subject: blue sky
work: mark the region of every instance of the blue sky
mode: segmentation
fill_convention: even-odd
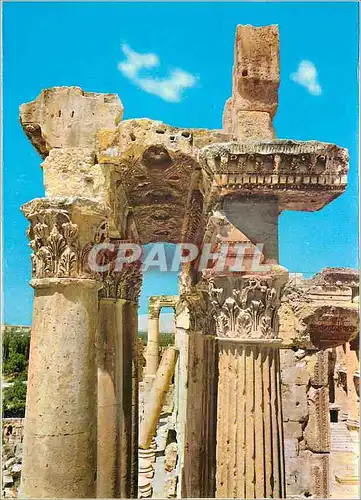
[[[4,320],[8,323],[31,324],[32,290],[28,284],[30,277],[30,255],[26,235],[27,222],[18,209],[22,203],[44,194],[39,157],[23,133],[18,120],[18,108],[21,103],[32,100],[45,88],[57,85],[77,85],[85,90],[119,94],[125,108],[124,119],[146,117],[161,120],[175,126],[220,128],[224,102],[230,96],[235,28],[237,24],[267,25],[278,24],[280,29],[281,63],[281,80],[278,111],[275,121],[277,137],[332,142],[349,149],[350,157],[349,185],[345,194],[317,213],[285,212],[280,217],[280,262],[292,272],[314,273],[326,266],[356,267],[358,258],[357,209],[358,94],[357,71],[358,39],[358,5],[354,3],[77,3],[5,3],[3,10],[3,209],[4,217],[3,246]],[[122,44],[139,54],[156,54],[159,65],[150,69],[153,81],[147,83],[117,66],[125,59]],[[147,295],[178,292],[176,275],[153,273],[146,274],[140,304],[140,314],[147,311]],[[305,67],[294,77],[302,60],[313,64]],[[174,75],[174,69],[180,69],[193,78]],[[178,94],[179,85],[186,82],[188,87]]]

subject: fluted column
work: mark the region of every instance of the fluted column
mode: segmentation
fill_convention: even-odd
[[[98,454],[97,477],[97,498],[133,498],[137,497],[138,453],[138,374],[137,341],[138,332],[137,323],[137,303],[141,285],[141,275],[138,264],[125,264],[120,271],[111,271],[103,276],[103,286],[100,292],[99,315],[99,330],[98,341],[99,347],[98,372]]]
[[[285,497],[282,415],[280,384],[279,348],[281,340],[277,338],[277,311],[280,299],[280,291],[288,274],[278,268],[277,272],[268,276],[244,276],[240,278],[218,277],[210,280],[210,293],[218,340],[218,387],[216,455],[216,498],[281,498]]]
[[[88,259],[93,245],[106,239],[107,233],[104,211],[97,203],[81,198],[34,199],[21,208],[31,224],[28,233],[32,250],[32,285],[35,291],[24,436],[24,446],[21,491],[21,497],[40,498],[93,498],[96,492],[96,447],[97,439],[96,418],[97,412],[96,383],[95,333],[98,315],[97,305],[99,284],[96,280]]]
[[[187,391],[184,432],[184,445],[181,486],[182,497],[193,498],[214,497],[216,460],[215,459],[216,425],[215,427],[217,400],[217,361],[215,332],[208,315],[208,304],[206,294],[198,293],[189,294],[182,297],[183,303],[186,307],[188,319],[188,332]]]

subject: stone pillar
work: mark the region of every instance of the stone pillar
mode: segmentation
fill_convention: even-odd
[[[157,303],[150,302],[149,306],[148,325],[147,347],[146,354],[146,359],[145,374],[146,378],[151,381],[154,379],[157,372],[159,361],[159,344],[160,322],[160,309]]]
[[[185,412],[186,416],[184,430],[184,457],[181,451],[182,464],[181,477],[181,487],[182,497],[192,498],[197,497],[214,497],[216,462],[215,452],[216,432],[217,382],[217,363],[215,331],[207,313],[208,303],[203,294],[184,295],[183,300],[188,305],[188,355],[187,396]]]
[[[233,278],[222,276],[211,278],[209,284],[213,315],[215,321],[218,341],[218,383],[216,465],[216,498],[281,498],[285,497],[284,474],[284,464],[279,352],[281,341],[277,336],[278,329],[277,312],[279,306],[281,289],[287,278],[287,273],[280,267],[271,274]]]
[[[120,272],[112,271],[103,276],[103,287],[100,292],[99,315],[99,325],[98,396],[98,454],[97,477],[97,498],[136,498],[137,491],[138,390],[137,329],[137,303],[141,285],[141,273],[136,265],[127,264]]]
[[[354,375],[358,373],[359,367],[359,363],[356,351],[350,349],[350,343],[346,343],[345,347],[346,347],[347,376],[347,392],[348,414],[347,424],[350,428],[354,427],[359,429],[359,399],[356,388],[355,379]]]
[[[88,256],[94,244],[103,241],[107,236],[107,225],[104,221],[104,211],[98,204],[87,199],[72,198],[46,199],[34,199],[21,208],[31,224],[28,233],[32,250],[32,285],[35,291],[25,424],[21,496],[32,498],[93,498],[96,493],[96,446],[97,440],[96,417],[97,413],[96,382],[95,333],[98,315],[97,305],[99,284],[89,264]]]
[[[279,38],[278,27],[275,25],[258,27],[238,25],[236,29],[234,56],[232,96],[226,103],[223,116],[223,127],[225,131],[235,134],[240,141],[245,142],[249,140],[265,140],[274,138],[275,134],[272,121],[277,109],[278,101],[279,73]]]

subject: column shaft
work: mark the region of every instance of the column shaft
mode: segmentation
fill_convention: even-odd
[[[24,497],[37,498],[78,498],[95,496],[97,430],[96,429],[96,387],[95,332],[97,321],[98,284],[94,280],[68,279],[54,279],[36,280],[30,357],[29,364],[28,384],[21,493]]]
[[[217,370],[216,355],[216,337],[205,335],[201,332],[190,332],[189,339],[188,380],[185,435],[184,470],[182,481],[182,496],[189,498],[200,497],[214,497],[215,485],[215,471],[216,467],[215,452],[217,392],[216,374]]]
[[[99,357],[98,384],[98,452],[97,497],[102,498],[137,498],[137,477],[138,473],[137,456],[138,422],[138,395],[137,382],[138,378],[137,337],[137,305],[131,301],[123,299],[116,299],[102,298],[100,303],[99,339],[102,353]]]
[[[155,377],[158,368],[159,360],[159,331],[160,327],[159,310],[156,317],[150,315],[148,321],[148,329],[146,359],[146,365],[145,370],[146,376]]]
[[[350,350],[350,343],[346,343],[347,369],[347,393],[348,415],[348,420],[349,424],[357,425],[359,421],[359,407],[358,396],[356,390],[354,378],[354,374],[359,368],[359,363],[357,357],[356,351]]]
[[[247,344],[225,340],[219,340],[219,372],[218,395],[217,436],[217,481],[216,498],[280,498],[284,497],[282,424],[280,408],[279,353],[278,349],[257,344]]]

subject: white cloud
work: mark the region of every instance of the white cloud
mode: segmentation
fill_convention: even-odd
[[[138,76],[142,69],[146,69],[150,70],[159,67],[160,61],[157,55],[152,53],[140,54],[134,51],[127,45],[123,43],[122,49],[126,59],[118,64],[118,69],[137,86],[148,93],[156,95],[166,101],[173,102],[179,102],[185,89],[193,87],[196,82],[196,78],[191,74],[181,69],[175,69],[171,71],[168,77],[164,78],[153,77],[151,76],[144,77]]]
[[[306,60],[302,60],[299,65],[298,69],[296,73],[291,74],[291,79],[297,83],[303,86],[308,90],[310,94],[317,96],[321,94],[322,89],[318,81],[318,77],[317,70],[315,66],[312,62]]]
[[[163,333],[175,332],[174,313],[160,313],[160,332]],[[138,317],[138,331],[143,332],[148,330],[148,314],[139,314]]]

